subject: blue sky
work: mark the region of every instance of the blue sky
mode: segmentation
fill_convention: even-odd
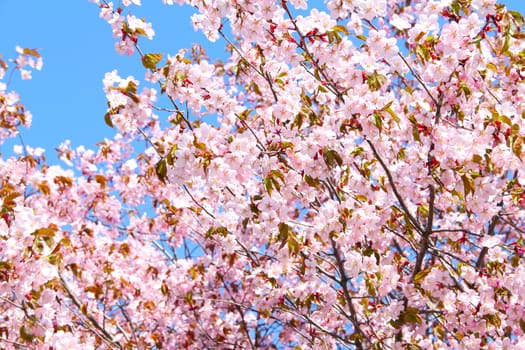
[[[45,59],[43,70],[33,73],[33,80],[22,82],[18,79],[13,80],[11,87],[19,92],[25,105],[33,114],[33,124],[31,129],[22,129],[23,141],[34,147],[39,146],[45,148],[48,159],[54,161],[54,148],[69,138],[74,147],[81,145],[91,148],[96,142],[113,135],[113,130],[106,126],[103,119],[106,108],[106,101],[102,89],[102,78],[106,72],[117,68],[121,76],[133,75],[142,80],[144,71],[137,57],[121,56],[115,52],[109,25],[99,18],[97,6],[85,0],[54,1],[22,0],[0,0],[0,51],[4,58],[15,57],[15,46],[38,48]],[[141,38],[140,45],[146,52],[176,53],[180,48],[191,47],[192,42],[199,42],[205,46],[211,59],[224,57],[223,42],[209,44],[202,34],[194,32],[190,19],[193,9],[188,6],[164,6],[161,0],[143,0],[143,7],[132,6],[133,13],[138,17],[144,17],[153,24],[156,35],[153,41]],[[525,13],[525,0],[506,0],[500,2],[515,10]],[[0,147],[0,153],[9,154],[12,142]]]
[[[121,76],[135,75],[138,79],[142,79],[144,70],[137,56],[122,56],[115,52],[110,26],[98,16],[99,10],[96,5],[85,0],[60,1],[0,0],[0,53],[5,57],[15,57],[15,46],[38,48],[44,59],[43,71],[34,72],[32,81],[14,80],[11,87],[19,92],[25,105],[33,113],[33,126],[22,131],[25,144],[46,148],[48,157],[53,155],[53,149],[66,139],[70,139],[73,146],[84,145],[92,148],[96,142],[113,135],[113,130],[106,126],[103,119],[106,109],[106,101],[102,88],[102,80],[106,72],[117,68]],[[145,6],[132,8],[136,17],[144,17],[154,25],[156,35],[154,40],[141,39],[140,45],[147,52],[175,53],[183,47],[190,47],[193,41],[206,42],[204,36],[194,31],[189,18],[194,9],[187,6],[164,6],[160,0],[144,0]],[[213,51],[215,55],[223,54],[218,43]],[[7,144],[1,147],[0,152],[7,153],[11,145]]]

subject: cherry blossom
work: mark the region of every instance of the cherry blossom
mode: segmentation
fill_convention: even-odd
[[[490,1],[327,1],[326,6],[309,1],[163,1],[166,5],[187,4],[197,9],[190,21],[211,40],[225,45],[229,57],[220,61],[206,55],[202,47],[174,48],[164,54],[143,52],[141,40],[155,38],[154,24],[142,20],[140,1],[93,1],[112,30],[117,52],[137,55],[137,67],[144,67],[144,76],[121,76],[116,68],[101,80],[107,100],[106,124],[116,132],[92,149],[65,141],[56,148],[61,164],[46,164],[46,152],[37,145],[15,145],[11,156],[0,157],[0,343],[2,347],[114,349],[208,349],[338,348],[342,349],[463,348],[522,348],[525,339],[523,272],[525,199],[523,167],[524,112],[522,64],[524,17]],[[0,60],[0,141],[17,135],[20,126],[30,126],[31,116],[7,80],[13,69],[26,78],[43,64],[37,50],[17,48],[15,60]]]

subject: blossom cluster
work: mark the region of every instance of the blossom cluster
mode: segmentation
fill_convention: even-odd
[[[23,148],[13,157],[0,160],[0,344],[37,348],[294,349],[329,348],[345,349],[518,348],[525,347],[525,279],[525,188],[523,143],[525,135],[524,17],[490,0],[381,0],[327,1],[324,7],[305,0],[276,1],[164,0],[166,5],[187,4],[198,9],[191,22],[212,41],[223,41],[230,55],[226,61],[211,61],[199,45],[164,55],[140,50],[141,38],[154,39],[153,25],[126,12],[140,10],[140,1],[94,1],[112,29],[118,52],[137,55],[145,77],[121,77],[115,69],[102,79],[109,107],[104,122],[115,129],[115,137],[103,140],[92,150],[64,143],[56,149],[65,166],[46,165],[40,149]],[[11,101],[3,89],[0,101]],[[38,65],[36,61],[17,61],[21,64]]]

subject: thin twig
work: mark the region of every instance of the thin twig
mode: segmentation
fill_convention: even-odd
[[[191,198],[193,202],[207,214],[212,218],[215,219],[217,218],[212,214],[203,206],[199,203],[198,203],[190,192],[185,184],[181,186]]]
[[[356,333],[359,334],[365,338],[370,342],[370,340],[367,335],[363,331],[360,326],[359,321],[357,317],[357,313],[353,304],[352,298],[348,289],[347,283],[349,279],[348,278],[345,271],[343,259],[340,257],[339,250],[334,239],[330,238],[332,245],[333,252],[336,259],[337,264],[340,276],[341,279],[339,283],[342,289],[351,317],[349,318],[353,326]],[[356,340],[356,346],[359,350],[363,350],[364,347],[360,340]]]
[[[429,247],[429,242],[432,231],[434,212],[435,190],[434,186],[429,185],[429,189],[430,193],[428,215],[426,228],[422,235],[420,246],[420,248],[417,254],[416,261],[412,276],[412,280],[421,270],[423,261]]]
[[[422,79],[417,72],[414,71],[414,70],[401,53],[398,53],[398,56],[401,58],[412,74],[421,85],[424,89],[433,102],[434,102],[435,106],[439,106],[438,100],[434,97],[425,84]]]
[[[125,309],[124,305],[120,304],[117,304],[118,308],[120,309],[122,314],[128,323],[132,334],[133,339],[138,349],[141,350],[141,346],[140,346],[136,332],[131,319],[129,316],[129,315]]]
[[[372,150],[376,159],[378,160],[386,174],[389,182],[392,188],[394,194],[406,215],[408,216],[409,220],[421,234],[425,233],[423,229],[415,218],[410,212],[407,206],[404,201],[403,197],[399,194],[392,175],[390,171],[374,146],[367,138],[366,141],[368,143]]]
[[[121,349],[123,348],[120,343],[114,340],[112,335],[107,332],[99,323],[94,317],[86,312],[85,314],[84,314],[94,327],[99,330],[103,334],[95,333],[97,335],[104,339],[103,340],[107,341]],[[60,271],[58,271],[58,275],[66,292],[76,307],[80,310],[82,309],[82,304],[76,296],[71,290],[69,286],[62,275]]]

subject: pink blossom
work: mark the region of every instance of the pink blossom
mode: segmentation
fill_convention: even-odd
[[[475,0],[458,10],[451,0],[411,1],[399,7],[396,1],[327,1],[325,7],[304,1],[165,1],[166,5],[189,3],[195,7],[194,26],[211,40],[227,45],[227,56],[219,63],[210,51],[207,58],[197,46],[168,55],[138,76],[121,77],[116,69],[103,76],[103,88],[107,101],[105,121],[116,133],[91,148],[64,142],[55,149],[64,166],[46,162],[47,152],[37,145],[15,146],[11,155],[0,158],[0,341],[38,349],[87,348],[348,348],[518,348],[523,346],[523,230],[525,206],[523,160],[525,93],[518,55],[525,43],[517,28],[518,16],[491,2]],[[21,125],[29,125],[32,115],[25,110],[22,98],[5,80],[12,68],[26,74],[42,65],[38,51],[19,47],[14,60],[0,61],[0,142],[17,134]],[[112,2],[96,1],[121,53],[141,52],[137,66],[148,63],[140,36],[154,37],[153,26],[140,18],[140,1],[124,0],[117,9]]]

